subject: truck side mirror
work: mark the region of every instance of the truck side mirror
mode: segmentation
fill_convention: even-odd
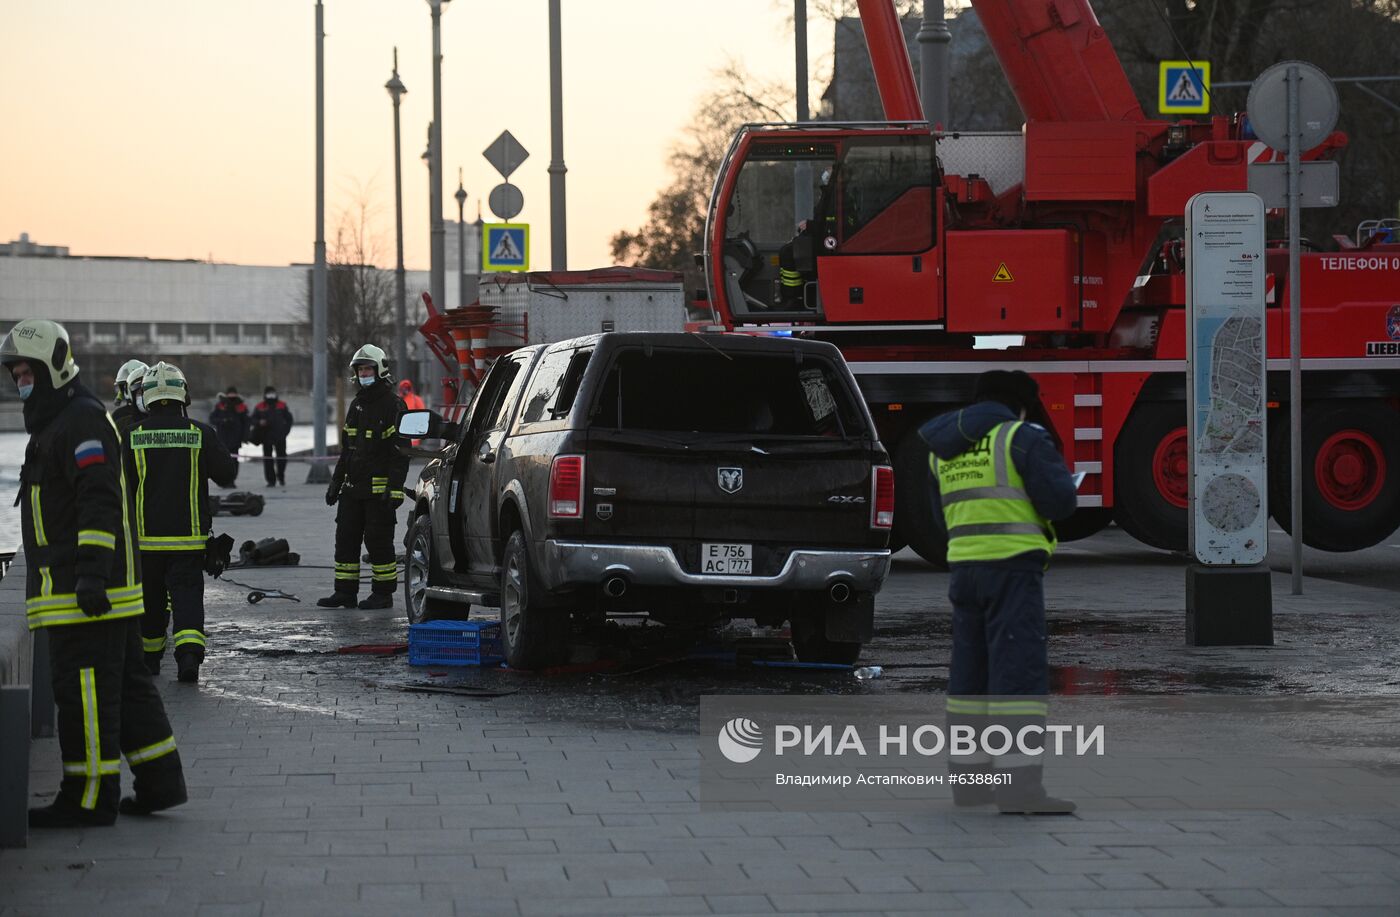
[[[428,410],[404,411],[398,418],[396,434],[403,439],[440,438],[454,440],[460,431],[459,424],[447,420],[435,412]]]
[[[426,410],[406,412],[400,416],[397,426],[398,435],[413,438],[419,438],[428,436],[433,420],[431,412]]]

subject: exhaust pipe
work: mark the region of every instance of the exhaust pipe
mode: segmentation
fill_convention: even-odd
[[[623,576],[613,576],[605,580],[602,588],[605,595],[610,598],[617,599],[623,597],[627,591],[628,587],[628,582]]]
[[[838,604],[842,604],[848,601],[852,595],[852,590],[850,584],[844,581],[837,581],[831,585],[829,592],[829,596],[832,602]]]

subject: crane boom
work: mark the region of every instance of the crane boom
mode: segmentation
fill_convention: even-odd
[[[902,27],[891,0],[858,0],[860,16],[886,121],[921,121],[924,117]]]
[[[970,0],[1027,121],[1034,122],[1147,121],[1109,39],[1087,0]]]

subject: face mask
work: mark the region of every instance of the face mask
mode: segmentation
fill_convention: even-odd
[[[265,394],[265,400],[269,401],[269,402],[277,400],[277,396],[275,392],[270,392]]]
[[[361,386],[367,387],[373,385],[377,380],[377,378],[373,376],[368,377],[357,377],[358,381]]]
[[[33,383],[26,385],[21,385],[17,386],[19,396],[22,400],[26,400],[32,394],[34,387]]]

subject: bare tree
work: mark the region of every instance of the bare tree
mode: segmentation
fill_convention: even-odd
[[[649,204],[647,221],[635,231],[619,231],[611,240],[611,256],[619,263],[684,272],[689,290],[700,283],[700,275],[692,256],[702,250],[705,219],[714,180],[734,134],[744,123],[756,121],[785,121],[791,118],[793,92],[782,85],[758,81],[733,62],[716,73],[717,88],[703,99],[682,138],[668,155],[673,181]]]
[[[337,417],[344,417],[349,360],[362,345],[372,343],[390,352],[394,317],[394,285],[392,272],[377,266],[385,251],[383,240],[375,228],[377,208],[371,203],[373,182],[356,186],[351,203],[338,214],[327,254],[327,345],[328,367],[335,380]],[[304,300],[306,321],[302,328],[304,340],[309,343],[311,335],[311,299],[309,286]]]

